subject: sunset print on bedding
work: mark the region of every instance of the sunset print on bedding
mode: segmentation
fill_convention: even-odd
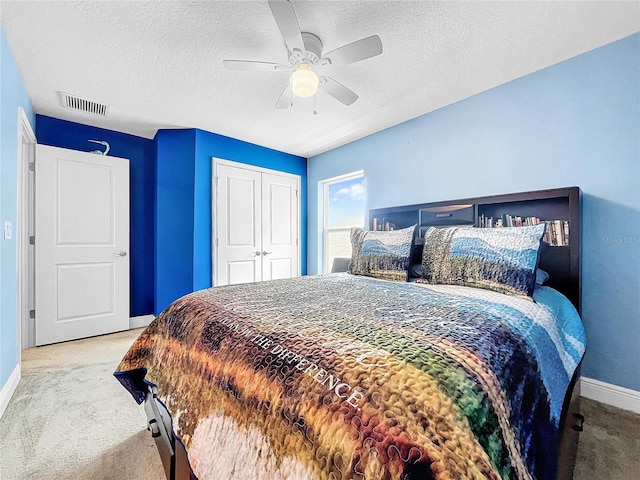
[[[585,349],[582,324],[570,305],[554,320],[556,298],[551,289],[536,303],[481,289],[393,282],[345,274],[335,274],[215,288],[191,294],[175,302],[140,335],[114,373],[139,403],[143,401],[146,381],[157,385],[160,397],[173,417],[175,435],[185,444],[192,469],[199,479],[251,478],[274,479],[362,479],[555,478],[560,411],[566,388]]]

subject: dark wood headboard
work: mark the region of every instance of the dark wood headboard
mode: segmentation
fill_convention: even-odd
[[[418,223],[422,230],[430,226],[463,225],[472,225],[478,227],[492,219],[495,225],[498,219],[508,221],[516,218],[536,217],[543,221],[554,222],[553,231],[569,229],[558,241],[562,245],[554,245],[544,241],[540,254],[539,267],[550,273],[547,285],[563,293],[574,305],[580,314],[581,307],[580,243],[581,235],[580,219],[581,215],[581,192],[579,187],[561,188],[445,201],[375,209],[369,211],[369,228],[378,230],[404,228]]]

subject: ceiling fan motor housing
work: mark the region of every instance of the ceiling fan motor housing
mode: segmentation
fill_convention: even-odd
[[[322,56],[322,42],[316,35],[306,32],[301,32],[304,45],[306,51],[302,53],[302,58],[296,52],[292,53],[289,59],[291,64],[295,65],[301,61],[306,61],[312,64],[316,64]]]

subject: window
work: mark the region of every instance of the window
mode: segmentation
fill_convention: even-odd
[[[365,207],[365,184],[364,175],[361,171],[327,180],[324,183],[323,195],[324,203],[323,247],[323,272],[330,272],[334,257],[351,257],[350,231],[352,227],[364,227]]]

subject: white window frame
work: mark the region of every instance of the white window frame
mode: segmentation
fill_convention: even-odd
[[[331,265],[328,265],[327,247],[327,243],[328,232],[350,231],[351,227],[333,228],[328,228],[329,198],[329,187],[334,184],[358,178],[364,178],[364,170],[361,170],[334,177],[322,181],[323,187],[323,204],[322,209],[323,213],[322,234],[322,257],[321,261],[322,273],[329,273],[331,270]],[[366,218],[366,212],[363,212],[363,216]]]

